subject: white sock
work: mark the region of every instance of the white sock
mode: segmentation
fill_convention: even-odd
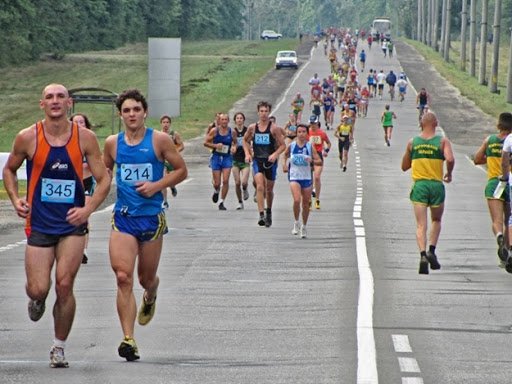
[[[223,204],[224,200],[222,199],[220,199],[219,202],[219,204]]]
[[[60,340],[56,338],[54,338],[53,342],[53,346],[58,347],[64,349],[65,347],[66,341]]]

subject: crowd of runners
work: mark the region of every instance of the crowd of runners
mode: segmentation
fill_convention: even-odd
[[[181,155],[184,145],[179,134],[171,129],[171,118],[165,114],[160,120],[160,131],[145,126],[148,105],[144,96],[136,89],[125,90],[117,99],[116,106],[124,125],[124,131],[107,138],[102,152],[86,115],[78,114],[68,118],[72,102],[67,89],[61,84],[50,84],[44,88],[40,102],[44,115],[42,120],[19,132],[3,173],[5,187],[18,215],[27,220],[25,265],[27,278],[28,312],[31,320],[38,321],[43,316],[52,282],[52,270],[55,263],[56,300],[53,308],[55,337],[50,352],[50,367],[68,367],[64,351],[75,313],[73,283],[81,263],[88,263],[87,246],[88,218],[108,194],[112,178],[116,179],[117,197],[113,212],[109,251],[111,265],[117,285],[117,309],[123,338],[118,348],[119,356],[129,361],[139,360],[140,356],[134,337],[135,320],[141,325],[147,325],[154,316],[159,283],[157,271],[162,249],[162,237],[167,231],[165,211],[168,207],[167,187],[177,197],[176,185],[185,179],[188,171]],[[370,69],[365,76],[366,51],[360,48],[357,62],[358,43],[371,50],[372,41],[356,31],[331,29],[326,32],[323,44],[329,70],[322,78],[315,72],[309,80],[307,96],[298,92],[289,103],[289,119],[283,124],[277,124],[270,102],[261,101],[256,105],[258,121],[247,125],[244,112],[236,112],[231,121],[228,113],[218,113],[205,132],[204,145],[210,152],[209,166],[212,174],[212,201],[220,211],[226,211],[231,173],[234,178],[237,203],[236,210],[243,210],[250,197],[250,184],[254,189],[253,199],[258,211],[257,226],[271,228],[275,181],[280,170],[287,176],[292,202],[291,235],[306,238],[310,210],[321,210],[322,177],[325,161],[333,147],[328,130],[337,141],[341,172],[347,172],[349,150],[353,142],[357,119],[366,117],[371,98],[390,98],[380,116],[386,147],[391,145],[393,123],[397,116],[391,107],[397,86],[401,103],[405,97],[408,84],[406,74]],[[407,143],[401,166],[403,171],[411,170],[414,183],[410,195],[417,223],[416,235],[420,254],[419,274],[442,268],[435,252],[440,232],[445,196],[444,183],[451,182],[455,162],[449,140],[436,133],[437,118],[428,108],[430,97],[424,88],[416,96],[421,132]],[[487,164],[489,180],[485,190],[501,265],[512,274],[509,189],[505,187],[508,179],[512,149],[512,114],[500,114],[497,126],[500,133],[486,138],[474,158],[475,164]],[[16,172],[27,161],[28,197],[19,196]],[[135,266],[144,291],[138,311],[133,291]],[[392,43],[384,40],[382,46],[385,57],[392,56]],[[430,209],[431,231],[427,237],[427,216]],[[339,107],[339,124],[335,114]]]

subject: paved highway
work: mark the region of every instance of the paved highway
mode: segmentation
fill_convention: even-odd
[[[256,205],[249,200],[244,211],[235,211],[234,187],[229,193],[226,211],[219,211],[211,201],[211,177],[206,161],[189,163],[189,179],[178,187],[179,193],[168,212],[170,234],[166,236],[159,272],[161,280],[155,317],[147,327],[137,326],[135,334],[142,360],[129,364],[116,355],[122,336],[115,308],[116,283],[108,260],[109,211],[101,211],[93,215],[89,263],[81,268],[76,285],[77,313],[66,351],[70,369],[48,369],[48,352],[52,338],[51,304],[38,324],[28,320],[24,290],[23,235],[15,231],[2,234],[0,248],[0,283],[2,312],[0,323],[0,383],[174,383],[193,384],[334,383],[383,384],[456,383],[511,383],[506,367],[511,337],[512,276],[499,269],[483,192],[486,175],[466,158],[472,149],[455,146],[456,166],[452,184],[447,185],[447,202],[441,237],[437,250],[443,268],[428,275],[417,275],[419,256],[415,239],[415,223],[409,198],[410,174],[400,171],[400,162],[407,140],[418,132],[414,95],[411,89],[404,103],[392,102],[392,108],[398,116],[391,147],[385,147],[379,117],[387,100],[371,100],[368,117],[358,120],[347,173],[340,172],[335,139],[328,132],[334,144],[323,173],[322,208],[311,213],[307,240],[291,235],[292,223],[291,198],[285,176],[280,172],[276,186],[273,227],[258,227]],[[303,63],[274,112],[279,123],[285,123],[293,95],[299,91],[308,95],[307,80],[317,71],[321,77],[328,74],[328,61],[319,47],[307,63]],[[398,58],[384,59],[379,48],[374,46],[367,59],[367,68],[399,71]],[[139,302],[143,291],[135,290]],[[46,303],[54,301],[53,291]]]

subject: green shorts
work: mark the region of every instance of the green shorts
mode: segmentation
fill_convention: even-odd
[[[245,162],[246,161],[241,161],[233,160],[233,167],[235,167],[239,169],[243,169],[248,167],[251,165]]]
[[[164,163],[164,166],[168,173],[169,172],[170,172],[174,170],[173,166],[168,162],[166,160]]]
[[[498,177],[496,177],[488,180],[488,181],[485,188],[485,198],[488,199],[496,199],[493,195],[496,188],[499,183],[499,181]],[[509,188],[505,188],[505,189],[499,199],[506,202],[510,202],[510,197]]]
[[[414,182],[410,194],[410,200],[415,204],[419,204],[428,206],[435,207],[439,206],[444,203],[445,199],[445,190],[443,182],[438,181],[434,180],[419,180]]]

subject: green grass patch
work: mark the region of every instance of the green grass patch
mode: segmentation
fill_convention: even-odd
[[[104,88],[118,93],[128,88],[139,88],[147,95],[147,44],[134,44],[110,51],[89,52],[66,55],[62,61],[48,60],[21,67],[3,69],[0,79],[0,151],[5,152],[10,151],[14,137],[19,130],[32,124],[42,117],[38,104],[43,86],[56,82],[64,84],[69,88],[88,87]],[[217,111],[228,111],[235,102],[246,94],[250,87],[254,84],[269,70],[273,68],[276,50],[296,49],[298,41],[290,38],[277,41],[182,41],[181,84],[181,115],[173,120],[173,126],[186,139],[202,134],[206,125],[210,122]],[[112,108],[108,105],[79,104],[74,109],[88,115],[101,142],[112,132],[112,123],[114,119],[114,132],[120,127],[117,115],[112,116]],[[157,119],[148,119],[148,126],[159,127]]]
[[[469,61],[466,65],[467,71],[460,71],[460,42],[453,42],[450,51],[450,61],[446,62],[440,54],[431,48],[417,41],[404,39],[408,43],[414,47],[427,61],[434,65],[438,72],[454,86],[460,90],[461,94],[473,101],[486,113],[493,116],[497,116],[501,113],[512,109],[511,104],[506,102],[506,81],[509,52],[509,47],[500,47],[500,57],[498,73],[498,88],[501,94],[491,93],[487,85],[480,85],[478,81],[479,67],[479,46],[477,49],[476,78],[469,75]],[[487,80],[490,76],[492,61],[492,45],[487,46],[486,66]],[[467,57],[469,57],[469,43],[467,49]]]

